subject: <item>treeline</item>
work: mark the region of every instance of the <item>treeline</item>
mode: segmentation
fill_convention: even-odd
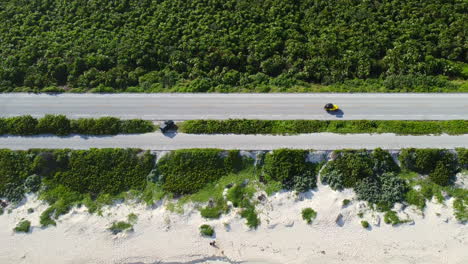
[[[185,133],[194,134],[288,134],[311,133],[327,132],[340,133],[392,133],[404,135],[417,135],[440,134],[444,133],[453,135],[464,134],[468,133],[468,120],[430,121],[386,120],[259,120],[237,119],[231,119],[227,120],[193,120],[185,121],[179,125],[181,130]]]
[[[37,119],[29,115],[21,116],[6,118],[0,118],[0,135],[10,134],[11,135],[27,135],[50,134],[61,136],[72,134],[101,135],[129,134],[136,133],[142,133],[153,132],[155,128],[154,124],[150,121],[138,119],[126,120],[122,120],[112,117],[90,118],[86,118],[71,120],[63,115],[45,115],[44,117]]]
[[[430,91],[458,90],[457,85],[448,83],[446,78],[466,78],[468,74],[467,59],[466,18],[468,3],[462,0],[439,1],[399,0],[383,1],[274,0],[262,1],[230,0],[186,0],[139,1],[35,0],[31,1],[11,0],[0,3],[0,91],[4,92],[19,91],[80,92],[90,90],[96,92],[155,92],[176,91],[180,92],[285,91],[300,89],[319,91],[330,87],[306,86],[311,83],[320,84],[337,83],[339,88],[348,91],[347,84],[340,86],[342,81],[371,78],[376,81],[360,83],[358,89],[355,82],[351,90],[394,91]]]
[[[468,190],[453,187],[456,172],[468,168],[468,150],[458,148],[456,152],[442,149],[403,149],[398,156],[401,168],[389,152],[379,149],[373,151],[359,150],[343,150],[333,152],[331,160],[320,164],[309,161],[310,150],[299,150],[281,149],[259,155],[254,164],[254,159],[240,155],[240,151],[227,151],[216,149],[193,149],[173,151],[162,157],[155,164],[155,154],[134,149],[47,150],[13,151],[4,149],[0,151],[0,197],[10,202],[20,202],[26,193],[39,191],[40,197],[51,205],[41,216],[41,225],[55,225],[55,219],[69,211],[72,206],[85,204],[91,212],[97,210],[99,202],[111,202],[125,192],[130,191],[133,198],[149,195],[155,190],[151,187],[158,186],[165,194],[180,195],[194,194],[207,187],[216,185],[219,180],[230,175],[232,180],[242,176],[238,173],[253,167],[250,172],[255,174],[254,178],[272,190],[288,189],[303,192],[316,187],[320,168],[321,181],[327,184],[333,189],[353,188],[357,194],[358,199],[367,201],[382,210],[390,210],[395,202],[404,202],[424,208],[426,199],[436,198],[443,200],[443,192],[455,197],[454,205],[457,218],[463,221],[468,221]],[[225,211],[227,199],[236,207],[243,207],[243,216],[252,227],[258,226],[259,221],[250,198],[256,192],[244,182],[240,184],[229,184],[227,198],[213,201],[211,205],[201,211],[204,217],[215,218]]]

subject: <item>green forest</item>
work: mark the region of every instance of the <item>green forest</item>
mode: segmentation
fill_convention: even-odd
[[[0,92],[269,92],[297,91],[308,92],[332,91],[421,92],[468,91],[468,54],[467,27],[468,2],[464,0],[391,0],[387,1],[271,0],[248,1],[244,0],[113,0],[9,0],[0,3]]]

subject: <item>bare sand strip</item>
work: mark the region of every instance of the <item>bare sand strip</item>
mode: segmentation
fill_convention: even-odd
[[[82,136],[76,135],[63,137],[51,136],[32,136],[28,137],[14,136],[0,136],[0,148],[6,148],[16,150],[23,150],[33,148],[63,148],[78,149],[101,148],[136,148],[152,150],[172,150],[188,148],[211,148],[253,150],[269,150],[281,148],[331,150],[349,148],[358,149],[362,148],[373,149],[379,147],[384,149],[419,148],[445,148],[452,149],[458,147],[468,148],[468,134],[453,136],[443,134],[436,136],[427,135],[423,136],[400,136],[393,134],[344,134],[322,133],[287,136],[259,135],[216,135],[170,134],[164,135],[158,132],[153,133],[109,136]]]

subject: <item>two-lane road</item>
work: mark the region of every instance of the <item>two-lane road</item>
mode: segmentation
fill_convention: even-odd
[[[234,118],[261,119],[363,119],[386,120],[437,120],[468,119],[468,93],[464,94],[104,94],[68,94],[54,95],[16,94],[0,94],[0,116],[13,116],[29,114],[38,117],[48,114],[64,114],[71,118],[111,116],[127,119],[136,118],[155,120],[225,119]],[[322,108],[328,101],[340,106],[342,112],[337,115],[327,114]]]

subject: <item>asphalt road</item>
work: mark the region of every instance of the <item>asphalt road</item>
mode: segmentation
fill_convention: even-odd
[[[59,95],[31,94],[0,94],[0,116],[13,116],[29,114],[38,117],[48,114],[64,114],[71,118],[113,116],[126,119],[139,118],[150,120],[158,120],[223,119],[236,118],[259,119],[363,119],[386,120],[435,120],[468,119],[468,93],[463,94],[108,94],[104,95],[94,94],[63,94]],[[327,113],[321,108],[328,102],[337,104],[343,111],[333,115]]]
[[[66,137],[44,136],[21,137],[17,136],[0,136],[0,148],[23,150],[33,148],[65,148],[78,149],[101,148],[138,148],[152,150],[171,150],[187,148],[211,148],[253,150],[268,150],[282,148],[329,150],[349,148],[354,149],[364,148],[371,149],[378,147],[385,149],[416,148],[450,148],[463,147],[468,148],[468,134],[457,136],[442,135],[438,136],[399,136],[392,134],[347,134],[343,135],[328,133],[324,133],[289,136],[247,135],[207,135],[175,134],[168,136],[157,132],[148,134],[132,135],[102,136],[88,137],[75,135]]]

